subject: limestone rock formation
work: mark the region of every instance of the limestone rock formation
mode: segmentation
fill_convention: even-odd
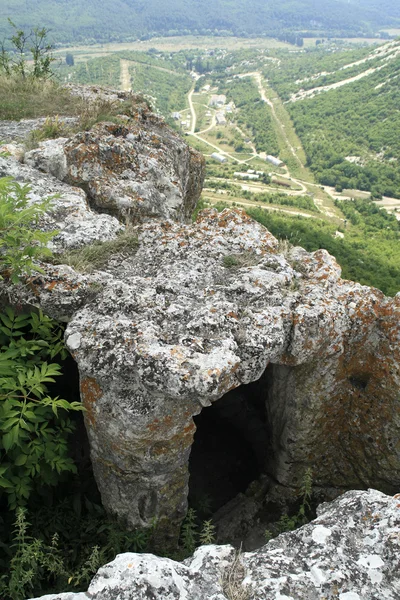
[[[9,175],[32,184],[32,202],[55,192],[54,210],[43,219],[42,227],[60,230],[53,243],[56,252],[114,239],[130,219],[130,234],[138,239],[137,253],[111,255],[100,269],[84,274],[67,265],[42,265],[44,272],[28,279],[27,286],[12,287],[1,281],[0,294],[19,305],[38,306],[55,319],[67,322],[66,342],[78,366],[93,466],[105,508],[133,526],[148,526],[154,518],[174,537],[187,508],[189,462],[196,426],[193,418],[219,406],[218,421],[235,432],[234,447],[247,448],[249,472],[257,464],[255,476],[266,473],[283,486],[295,490],[308,467],[312,469],[316,488],[334,491],[371,486],[394,493],[400,482],[400,295],[388,299],[378,290],[341,279],[337,261],[322,249],[311,254],[300,248],[281,249],[275,237],[240,210],[203,211],[194,224],[187,221],[199,195],[204,174],[201,160],[160,119],[143,109],[120,125],[104,123],[71,138],[48,141],[27,155],[26,166],[0,157],[0,176]],[[211,457],[212,471],[230,466]],[[242,480],[237,490],[246,490]]]
[[[69,140],[63,138],[41,142],[39,148],[26,153],[25,160],[26,164],[49,173],[75,186],[82,187],[87,193],[92,208],[117,216],[125,221],[137,222],[147,217],[168,218],[179,221],[188,221],[194,209],[200,195],[204,178],[204,159],[199,153],[191,149],[175,132],[165,125],[164,121],[149,111],[143,109],[136,112],[132,118],[124,118],[121,124],[109,123],[99,123],[87,132],[78,133]]]
[[[87,592],[78,594],[67,593],[45,596],[40,600],[111,600],[115,598],[122,600],[180,600],[185,597],[189,600],[231,600],[236,597],[251,600],[396,600],[400,597],[400,498],[392,498],[374,490],[348,492],[334,502],[319,506],[317,519],[295,531],[283,534],[255,552],[245,553],[238,558],[232,546],[201,546],[190,559],[181,563],[147,554],[130,553],[118,555],[115,560],[101,568],[92,581]],[[227,590],[227,580],[231,585],[231,594]]]
[[[189,474],[188,464],[195,428],[192,417],[239,385],[246,397],[247,385],[263,376],[256,395],[263,414],[247,436],[260,463],[260,471],[269,473],[282,485],[297,487],[307,467],[312,467],[316,487],[342,489],[371,485],[393,491],[400,482],[400,460],[398,442],[400,435],[399,389],[400,385],[400,296],[386,299],[380,291],[340,279],[340,267],[325,250],[310,254],[298,247],[280,255],[277,239],[239,210],[205,210],[194,225],[152,219],[131,229],[140,242],[135,256],[110,256],[108,263],[100,272],[81,274],[66,266],[45,266],[46,273],[35,278],[28,289],[8,289],[17,302],[39,305],[54,318],[68,321],[65,340],[78,365],[93,466],[105,507],[134,526],[147,526],[155,516],[174,532],[186,512]],[[94,218],[90,211],[79,215],[80,228]],[[239,417],[245,430],[247,409],[245,399]],[[68,231],[60,230],[61,239],[68,240]]]
[[[41,219],[40,227],[45,230],[58,232],[51,242],[52,249],[57,252],[64,250],[76,248],[96,242],[110,241],[116,237],[119,232],[123,231],[124,227],[116,218],[109,215],[96,213],[89,208],[86,195],[81,189],[64,184],[53,176],[45,175],[30,167],[20,164],[12,158],[0,158],[0,177],[10,177],[19,184],[30,186],[30,196],[32,203],[39,202],[46,197],[53,197],[52,210]]]

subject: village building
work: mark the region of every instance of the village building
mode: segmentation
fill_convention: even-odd
[[[267,155],[266,158],[266,160],[275,166],[280,167],[284,166],[284,164],[280,159],[275,157],[271,155]]]
[[[211,154],[211,158],[212,158],[218,162],[222,163],[226,163],[227,162],[227,158],[220,154],[216,152],[215,152]]]
[[[216,124],[219,125],[226,125],[227,122],[225,116],[222,112],[218,112],[217,114],[216,112]]]
[[[224,95],[212,95],[209,104],[210,107],[214,106],[217,107],[221,107],[225,105],[226,101],[226,96]]]
[[[253,173],[241,172],[234,172],[234,177],[236,178],[252,180],[257,180],[259,179],[259,175]]]

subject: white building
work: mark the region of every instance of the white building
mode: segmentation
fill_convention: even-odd
[[[279,159],[271,155],[267,155],[266,158],[267,161],[274,165],[278,167],[280,167],[284,166],[284,163]]]
[[[259,175],[250,173],[242,172],[234,172],[234,177],[242,179],[254,180],[258,180],[259,179]]]
[[[215,116],[216,116],[216,124],[219,125],[226,125],[227,122],[225,116],[222,112],[217,112]]]
[[[222,163],[226,163],[227,162],[227,158],[220,154],[216,152],[215,152],[211,154],[211,158],[212,158],[218,162]]]

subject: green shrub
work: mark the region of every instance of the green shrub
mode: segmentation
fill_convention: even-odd
[[[18,28],[10,19],[7,20],[12,27],[15,33],[9,38],[12,48],[12,53],[7,52],[3,43],[0,49],[0,68],[4,71],[7,76],[15,75],[23,79],[29,77],[33,79],[46,79],[53,76],[51,65],[56,59],[51,55],[52,45],[47,42],[48,29],[44,28],[34,28],[27,32]]]
[[[311,512],[312,487],[313,481],[311,468],[308,468],[305,472],[302,480],[299,492],[300,500],[300,505],[296,514],[291,515],[284,513],[277,522],[272,525],[271,528],[265,531],[265,535],[266,541],[268,541],[278,534],[294,530],[309,522],[309,516]]]
[[[7,493],[9,506],[12,510],[17,506],[25,503],[35,488],[44,485],[56,485],[62,472],[77,470],[68,453],[68,437],[74,428],[66,413],[70,410],[82,410],[82,405],[78,402],[71,402],[49,395],[48,384],[55,383],[55,377],[61,375],[61,365],[51,361],[58,355],[64,359],[67,353],[62,342],[62,329],[49,318],[41,313],[17,314],[9,306],[0,316],[0,455],[1,459],[0,474],[0,493]]]
[[[53,361],[56,356],[65,357],[67,353],[62,342],[62,328],[42,313],[18,314],[9,306],[0,315],[0,495],[6,493],[10,509],[25,503],[36,485],[55,485],[62,471],[73,471],[75,467],[67,452],[67,438],[72,429],[72,423],[66,416],[67,410],[81,410],[81,404],[51,397],[48,392],[48,384],[52,384],[61,373],[61,366]],[[2,266],[0,277],[9,279],[13,283],[19,283],[22,277],[38,269],[34,259],[51,252],[45,246],[55,232],[43,232],[35,228],[41,215],[49,209],[51,200],[29,204],[29,187],[20,185],[8,179],[0,179],[0,250],[2,254]]]
[[[125,526],[114,521],[106,516],[101,506],[93,504],[86,498],[86,514],[78,515],[69,497],[55,506],[47,507],[45,503],[40,509],[30,513],[32,523],[28,522],[28,511],[24,508],[17,508],[11,534],[7,536],[2,530],[2,541],[8,539],[7,562],[0,557],[0,566],[5,566],[4,573],[0,578],[0,597],[4,600],[24,600],[29,597],[50,593],[86,590],[89,583],[99,567],[114,559],[117,554],[130,551],[135,552],[151,551],[150,540],[153,532],[152,528],[145,530],[127,531]],[[3,542],[0,546],[0,551],[7,545]]]
[[[21,185],[9,178],[0,178],[0,249],[1,257],[0,278],[8,278],[14,283],[18,283],[22,275],[40,269],[34,264],[35,259],[51,254],[46,245],[56,232],[43,232],[36,228],[40,218],[50,207],[52,199],[47,199],[39,203],[29,203],[29,193],[30,189],[28,185]]]

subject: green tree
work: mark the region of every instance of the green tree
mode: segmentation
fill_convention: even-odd
[[[68,52],[67,51],[65,60],[67,65],[70,66],[74,66],[74,56],[70,53]]]
[[[14,33],[9,40],[12,46],[12,54],[6,50],[4,43],[0,46],[0,68],[4,71],[7,76],[16,75],[25,79],[29,76],[35,79],[47,79],[52,77],[53,73],[51,69],[51,65],[55,60],[51,53],[53,46],[47,41],[47,37],[49,30],[45,28],[34,28],[28,33],[18,27],[8,18],[9,24],[14,28]]]

